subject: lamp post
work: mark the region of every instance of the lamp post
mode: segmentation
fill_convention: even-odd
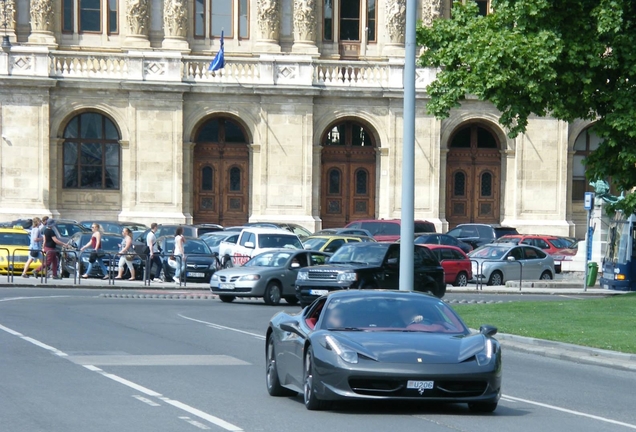
[[[4,32],[1,47],[3,50],[7,50],[11,48],[11,43],[9,37],[7,33],[8,18],[7,11],[7,1],[9,0],[2,0],[3,5],[3,22],[2,24]]]

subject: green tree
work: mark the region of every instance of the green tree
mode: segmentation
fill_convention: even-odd
[[[512,138],[525,131],[530,115],[549,116],[570,122],[576,119],[595,120],[595,132],[605,140],[585,162],[587,175],[590,180],[610,178],[619,189],[627,191],[636,185],[636,0],[492,0],[492,14],[480,16],[475,2],[468,0],[465,5],[455,1],[452,10],[452,19],[437,19],[431,27],[417,26],[417,43],[425,48],[420,59],[420,65],[439,68],[437,79],[427,89],[430,96],[428,111],[439,118],[445,118],[468,94],[490,102],[501,112],[500,122]],[[631,194],[617,206],[627,211],[636,209],[636,195]]]

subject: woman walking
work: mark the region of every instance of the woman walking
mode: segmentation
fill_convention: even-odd
[[[29,245],[30,252],[29,257],[25,265],[22,273],[22,277],[27,278],[30,276],[27,273],[30,267],[30,264],[36,260],[42,258],[42,252],[41,254],[43,240],[40,227],[41,223],[40,218],[36,217],[32,219],[32,226],[30,234],[30,247]]]
[[[184,247],[185,239],[183,235],[183,227],[179,226],[175,232],[174,246],[174,250],[173,254],[175,257],[176,264],[174,279],[175,283],[180,284],[181,269],[183,265],[184,255]],[[176,258],[179,255],[180,259]]]
[[[114,279],[122,280],[125,267],[126,265],[128,267],[131,277],[127,280],[133,281],[136,279],[135,274],[135,270],[133,264],[133,260],[134,256],[131,254],[133,253],[132,246],[133,241],[132,232],[129,228],[125,227],[122,232],[124,237],[120,246],[120,250],[118,253],[120,256],[118,267],[118,275]]]
[[[109,278],[108,270],[100,257],[101,245],[101,236],[100,225],[94,222],[91,227],[93,233],[89,242],[80,249],[80,251],[83,251],[89,247],[93,249],[90,256],[89,260],[89,264],[85,273],[80,277],[87,279],[92,271],[93,265],[97,262],[99,265],[104,276],[103,279],[105,280]]]

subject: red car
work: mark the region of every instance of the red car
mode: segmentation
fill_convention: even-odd
[[[372,220],[360,220],[349,223],[346,227],[347,228],[367,229],[378,242],[395,242],[399,240],[401,228],[401,219],[374,219]],[[428,221],[416,220],[414,223],[414,233],[416,237],[419,235],[427,233],[434,233],[436,232],[434,224]]]
[[[473,278],[471,262],[468,256],[458,247],[448,245],[422,244],[417,246],[428,248],[438,259],[444,270],[446,283],[456,286],[466,286],[468,281]]]
[[[548,235],[521,234],[519,235],[505,235],[496,240],[495,243],[504,243],[525,244],[537,247],[553,257],[555,266],[555,273],[561,273],[561,261],[571,261],[578,250],[570,248],[570,242],[558,236]]]

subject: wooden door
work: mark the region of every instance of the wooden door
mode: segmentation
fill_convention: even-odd
[[[501,177],[501,156],[494,136],[487,130],[477,125],[471,125],[457,132],[452,140],[447,159],[446,217],[451,227],[455,226],[461,223],[499,223]]]
[[[323,228],[342,227],[354,220],[375,219],[375,187],[376,165],[376,151],[369,139],[364,137],[365,132],[362,126],[351,123],[344,123],[331,130],[339,132],[337,140],[328,134],[327,144],[323,148],[321,155],[322,164],[321,201],[321,216]]]

